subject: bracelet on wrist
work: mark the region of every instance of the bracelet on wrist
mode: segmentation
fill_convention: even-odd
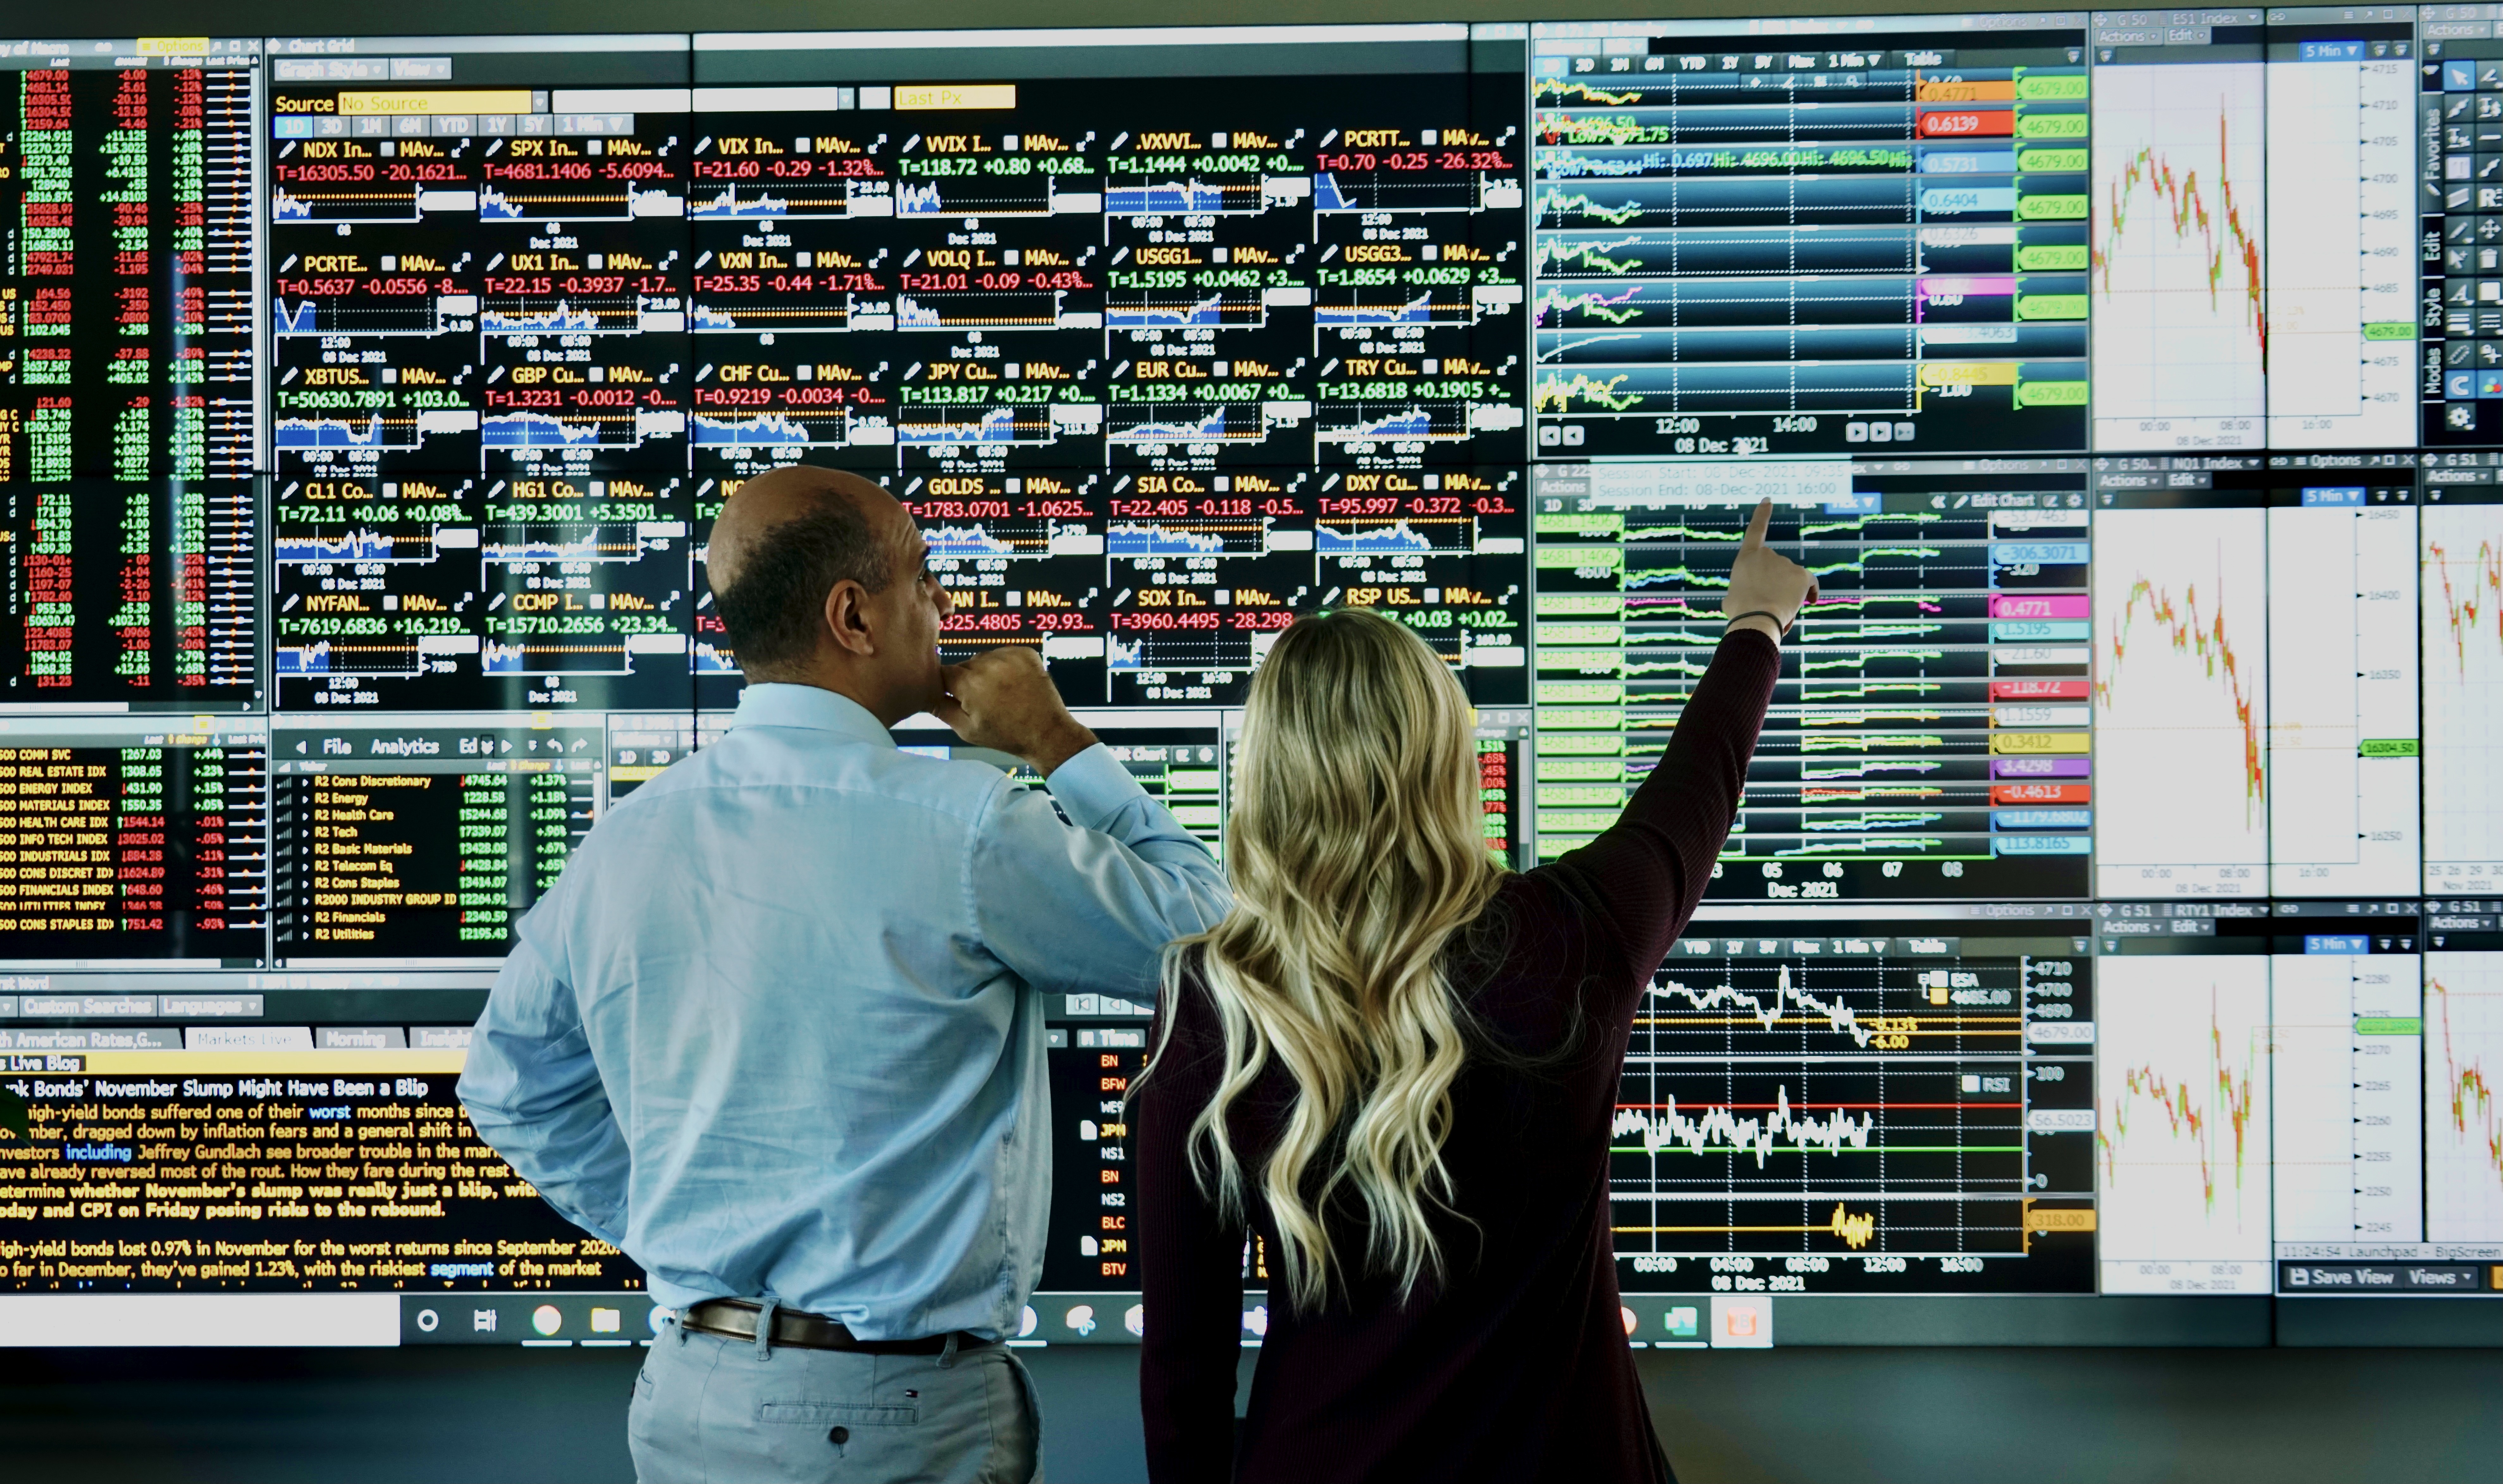
[[[1730,616],[1725,621],[1725,634],[1732,627],[1748,618],[1763,617],[1771,621],[1779,634],[1786,635],[1790,626],[1771,610],[1756,609]]]

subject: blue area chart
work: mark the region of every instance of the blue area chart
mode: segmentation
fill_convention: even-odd
[[[1107,306],[1104,323],[1111,328],[1187,327],[1217,327],[1236,323],[1226,318],[1226,295],[1220,293],[1189,304],[1170,306]],[[1257,315],[1256,303],[1250,311]]]
[[[1367,420],[1344,429],[1324,430],[1322,436],[1333,440],[1420,439],[1436,435],[1431,414],[1421,408],[1410,407],[1397,412]]]
[[[598,311],[586,308],[577,308],[563,300],[548,310],[514,315],[492,309],[482,311],[479,321],[481,330],[488,333],[524,332],[592,331],[601,328],[602,323]]]
[[[280,450],[357,449],[377,449],[387,447],[385,419],[376,413],[360,428],[344,420],[318,418],[281,418],[273,427],[273,446]]]
[[[624,543],[602,542],[598,533],[561,541],[532,536],[517,540],[482,542],[481,558],[484,563],[603,560],[632,555],[639,551],[639,543],[631,541]]]
[[[1002,408],[986,412],[974,423],[904,424],[898,433],[900,442],[909,445],[978,444],[1007,444],[1020,441],[1014,410]]]
[[[534,411],[485,416],[481,426],[483,445],[490,449],[594,447],[602,441],[599,426],[574,423]]]
[[[1370,553],[1424,553],[1454,548],[1447,543],[1439,543],[1430,535],[1403,520],[1387,525],[1354,529],[1341,529],[1320,525],[1316,532],[1316,550],[1322,555],[1354,555]],[[1457,549],[1467,550],[1469,544],[1463,540]]]
[[[1111,216],[1208,215],[1260,209],[1264,187],[1256,183],[1233,185],[1187,180],[1111,189],[1105,192],[1105,212]]]
[[[771,218],[791,215],[789,199],[767,193],[743,196],[734,188],[726,188],[717,196],[690,202],[690,216],[697,220],[714,219]]]
[[[1032,544],[1031,539],[1021,545],[1016,539],[996,535],[989,527],[977,523],[963,526],[949,525],[923,529],[930,555],[937,557],[990,557],[1027,554]]]
[[[1114,556],[1204,556],[1221,554],[1228,548],[1225,536],[1217,533],[1176,528],[1157,524],[1116,523],[1108,530],[1107,552]]]
[[[279,564],[341,562],[358,563],[420,560],[432,556],[431,537],[398,537],[383,533],[361,530],[343,534],[336,537],[278,537],[273,544],[273,560]]]
[[[819,438],[803,423],[775,412],[738,419],[726,419],[698,415],[691,422],[691,439],[696,447],[807,447],[842,442],[842,437]]]
[[[275,669],[279,674],[326,674],[331,673],[330,646],[326,639],[307,645],[281,645],[275,651]]]
[[[1188,422],[1152,422],[1137,424],[1120,431],[1114,437],[1120,442],[1156,443],[1238,441],[1261,441],[1266,435],[1265,427],[1245,431],[1228,429],[1226,408],[1218,408],[1202,418]]]
[[[1365,326],[1419,325],[1456,322],[1438,319],[1432,293],[1428,292],[1404,302],[1386,306],[1341,305],[1318,305],[1315,310],[1315,322],[1323,326]],[[1470,323],[1464,304],[1456,323]]]

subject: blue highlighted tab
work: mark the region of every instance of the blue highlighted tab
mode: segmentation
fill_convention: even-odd
[[[2300,44],[2299,59],[2305,61],[2360,61],[2365,59],[2365,44],[2360,41],[2305,41]]]
[[[1997,567],[2020,566],[2085,565],[2089,559],[2087,543],[2028,542],[2024,543],[1995,543],[1990,548],[1990,560]]]
[[[273,119],[273,137],[280,139],[304,139],[312,137],[314,121],[310,116],[281,116]]]
[[[2085,809],[2020,809],[1992,811],[1991,817],[1993,831],[2023,831],[2064,829],[2084,829],[2090,824],[2090,811]]]
[[[2446,60],[2443,64],[2443,90],[2476,90],[2475,63],[2467,60]]]
[[[1828,515],[1878,513],[1882,506],[1882,496],[1875,492],[1861,492],[1853,491],[1824,500],[1822,507],[1823,513]]]
[[[2006,174],[2015,172],[2017,155],[2012,152],[1981,152],[1954,151],[1923,154],[1920,157],[1920,169],[1927,174]]]
[[[2365,491],[2363,487],[2333,487],[2319,488],[2306,487],[2301,492],[2301,502],[2303,506],[2360,507],[2365,503]]]
[[[2085,621],[1994,621],[1990,626],[1992,642],[2010,642],[2087,641],[2091,636],[2091,624]]]
[[[2002,856],[2036,855],[2085,855],[2091,852],[2090,837],[2083,834],[2068,835],[1994,835],[1991,840],[1994,854]]]
[[[2305,954],[2333,954],[2351,955],[2364,954],[2370,952],[2368,937],[2361,935],[2306,935],[2304,941]]]
[[[2012,188],[1927,188],[1921,192],[1920,205],[1924,217],[1985,213],[1992,214],[2013,214],[2016,204],[2016,190]]]
[[[2476,396],[2476,373],[2472,370],[2461,369],[2445,371],[2445,397],[2450,399],[2473,399]]]

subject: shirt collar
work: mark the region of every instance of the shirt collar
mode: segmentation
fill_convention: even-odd
[[[895,742],[888,730],[858,703],[833,691],[806,684],[752,682],[744,686],[732,728],[758,726],[782,727],[833,732],[850,740],[894,747]]]

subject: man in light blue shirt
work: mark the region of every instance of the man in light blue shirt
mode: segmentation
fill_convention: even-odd
[[[525,919],[474,1036],[460,1092],[478,1130],[558,1211],[642,1264],[657,1302],[677,1312],[650,1352],[629,1418],[639,1478],[1027,1479],[1038,1474],[1039,1418],[1021,1368],[1003,1346],[1039,1276],[1048,1201],[1047,1090],[1041,990],[1152,994],[1162,945],[1220,918],[1227,899],[1216,862],[1067,711],[1032,651],[1005,648],[943,671],[935,646],[949,606],[909,513],[868,480],[801,466],[749,481],[727,502],[708,548],[715,604],[750,682],[728,736],[639,788],[594,828],[555,888]],[[886,728],[927,709],[974,743],[1017,754],[1048,777],[1051,799],[1021,789],[995,768],[899,752]]]

